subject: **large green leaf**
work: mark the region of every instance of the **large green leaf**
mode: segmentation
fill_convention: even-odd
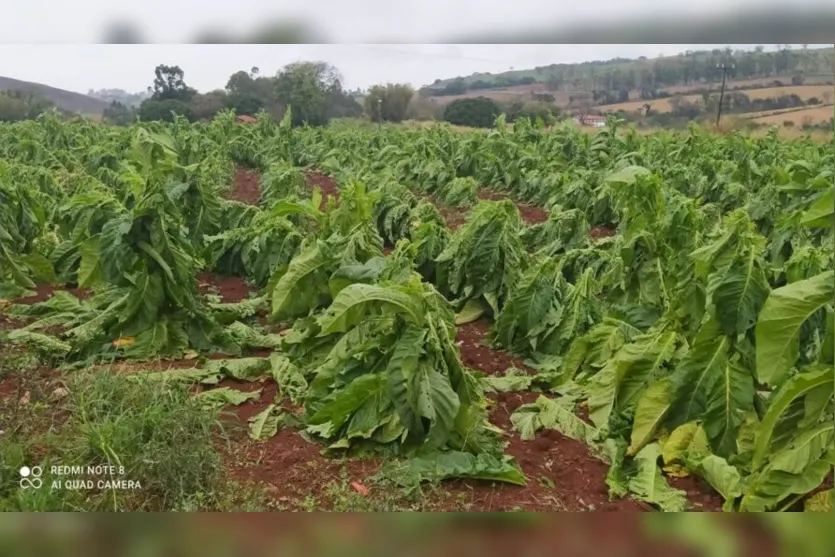
[[[455,317],[455,325],[462,325],[476,321],[489,309],[489,306],[480,299],[473,299],[467,301],[462,309]]]
[[[303,316],[328,300],[330,295],[323,277],[319,276],[329,263],[330,259],[320,252],[319,247],[313,246],[293,259],[286,271],[277,282],[272,293],[272,315],[278,319],[284,319]]]
[[[344,388],[338,392],[308,419],[308,431],[321,435],[326,438],[332,437],[369,398],[379,396],[384,390],[386,385],[385,376],[381,374],[366,374],[355,379]]]
[[[236,380],[243,381],[254,381],[264,376],[264,373],[271,368],[270,360],[266,358],[249,357],[245,358],[214,360],[207,362],[204,368],[211,373],[219,373]]]
[[[52,284],[56,282],[57,278],[52,263],[45,257],[38,253],[29,253],[21,258],[22,263],[29,269],[36,281],[45,284]]]
[[[715,453],[725,457],[736,452],[737,434],[745,411],[752,409],[754,392],[753,379],[746,369],[728,359],[730,339],[722,334],[716,321],[710,320],[702,326],[685,358],[678,365],[672,377],[673,385],[673,403],[670,410],[672,424],[677,425],[696,420],[703,420],[703,425]]]
[[[662,450],[662,459],[666,467],[676,462],[684,464],[699,461],[704,457],[710,454],[709,443],[703,427],[696,422],[689,422],[678,427],[663,441]]]
[[[201,404],[208,408],[216,409],[221,408],[226,405],[233,405],[237,406],[247,401],[260,399],[262,389],[249,392],[242,391],[228,387],[222,387],[200,393],[197,397]]]
[[[816,228],[830,228],[835,226],[835,188],[829,188],[829,190],[815,202],[803,216],[802,224]]]
[[[824,306],[832,303],[835,296],[835,271],[829,271],[809,279],[792,283],[772,291],[759,315],[756,330],[756,345],[757,377],[762,384],[779,385],[787,376],[790,369],[795,366],[798,356],[798,348],[800,330],[803,323]]]
[[[657,465],[657,461],[660,454],[660,448],[657,442],[646,446],[638,452],[634,459],[636,466],[636,471],[634,476],[630,478],[628,485],[629,491],[633,493],[638,499],[657,506],[662,510],[668,512],[685,511],[686,503],[685,492],[670,487],[667,483]]]
[[[664,418],[671,403],[671,385],[668,378],[663,378],[651,384],[638,401],[635,412],[630,445],[627,452],[628,457],[634,455],[651,440]]]
[[[708,455],[699,462],[699,472],[712,487],[722,495],[725,500],[724,510],[733,511],[734,501],[743,494],[743,482],[740,473],[735,467],[730,465],[725,459],[715,455]]]
[[[321,328],[320,337],[339,332],[345,332],[362,321],[371,310],[379,308],[393,309],[398,313],[404,315],[409,322],[419,325],[423,322],[423,309],[419,300],[409,294],[387,287],[363,284],[353,284],[341,290],[325,314],[319,318],[319,324]]]
[[[769,293],[769,288],[764,271],[758,263],[755,256],[752,252],[747,258],[734,262],[725,273],[713,294],[716,316],[725,334],[730,336],[744,333],[756,323],[758,314]]]
[[[275,404],[270,404],[266,409],[249,419],[249,435],[253,440],[260,441],[266,440],[274,436],[277,432],[282,420],[283,414],[283,410]]]
[[[803,371],[787,381],[770,397],[768,409],[759,426],[753,458],[753,465],[755,469],[761,467],[767,455],[776,426],[783,415],[794,401],[823,385],[831,385],[835,389],[835,374],[831,366],[817,365]]]
[[[660,375],[660,370],[674,355],[679,336],[674,332],[659,330],[636,337],[632,343],[627,344],[620,348],[609,363],[595,376],[589,389],[589,416],[598,428],[607,423],[612,412],[616,410],[626,410],[634,407],[650,381]]]
[[[297,405],[301,404],[308,388],[308,384],[301,369],[291,362],[289,358],[281,354],[272,354],[269,359],[271,367],[270,372],[271,375],[278,385],[279,391],[282,395],[287,395],[290,399],[292,403]]]
[[[511,422],[520,433],[522,440],[531,440],[539,429],[553,429],[572,439],[579,440],[591,445],[595,444],[599,434],[598,430],[585,422],[574,413],[573,404],[564,404],[541,395],[534,403],[521,406],[511,417]]]
[[[100,251],[100,240],[98,235],[87,239],[79,245],[79,251],[81,255],[81,259],[78,274],[78,282],[79,286],[86,287],[92,286],[101,279]]]
[[[525,477],[509,456],[499,459],[489,454],[483,453],[477,455],[459,451],[448,451],[444,452],[433,452],[388,465],[380,474],[403,486],[412,486],[424,481],[437,481],[454,478],[464,478],[503,482],[521,486],[526,484]]]

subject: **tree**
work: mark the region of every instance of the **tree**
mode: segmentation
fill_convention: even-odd
[[[377,122],[381,121],[400,122],[404,119],[411,100],[414,95],[414,90],[410,85],[404,84],[388,84],[384,86],[380,85],[373,86],[365,98],[365,109],[373,121]]]
[[[479,127],[490,127],[494,124],[495,118],[499,115],[501,111],[498,105],[491,99],[484,97],[459,99],[447,105],[443,114],[443,119],[451,124],[464,126]]]
[[[18,91],[8,91],[6,92],[0,92],[0,121],[19,121],[29,119],[35,119],[41,114],[54,108],[54,104],[50,101],[37,96],[30,92]]]
[[[342,89],[340,85],[339,87],[332,87],[328,92],[326,99],[325,115],[328,120],[335,118],[356,118],[362,116],[363,112],[363,108],[353,95]]]
[[[213,118],[218,112],[226,107],[228,102],[228,96],[224,90],[216,90],[203,94],[199,93],[194,96],[190,102],[190,106],[196,120],[208,120]]]
[[[226,85],[226,90],[232,95],[253,95],[255,92],[255,82],[249,73],[243,71],[239,71],[231,75]]]
[[[174,118],[172,113],[185,116],[190,121],[194,121],[195,117],[194,113],[188,104],[178,100],[173,99],[159,100],[148,99],[141,104],[138,113],[139,116],[142,121],[162,121],[173,122]]]
[[[112,125],[125,126],[133,122],[135,114],[135,110],[129,108],[117,101],[112,101],[110,105],[106,108],[104,110],[102,115],[105,122]]]
[[[152,89],[148,90],[152,92],[152,100],[156,101],[175,100],[183,102],[188,102],[197,92],[196,90],[187,86],[184,81],[184,71],[177,66],[158,65],[155,69],[155,77]]]
[[[26,105],[23,99],[14,96],[6,93],[0,93],[0,121],[7,122],[14,122],[26,119],[27,110]]]
[[[335,90],[341,90],[341,78],[337,69],[324,62],[300,62],[286,65],[278,74],[275,81],[275,95],[278,101],[286,107],[291,106],[292,124],[298,126],[306,123],[313,126],[327,124],[328,118],[326,107],[328,96]]]

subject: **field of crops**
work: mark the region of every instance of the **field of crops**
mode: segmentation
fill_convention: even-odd
[[[358,127],[291,128],[288,121],[238,125],[229,113],[209,123],[139,124],[119,129],[45,116],[34,122],[0,125],[0,421],[0,455],[17,483],[16,467],[49,464],[123,466],[125,476],[144,482],[142,497],[103,490],[71,494],[19,492],[0,483],[0,508],[221,509],[208,495],[194,431],[206,429],[201,443],[221,453],[220,471],[240,484],[264,488],[271,509],[336,508],[346,492],[365,502],[350,508],[416,508],[451,510],[776,510],[832,507],[835,430],[833,222],[835,158],[830,145],[731,134],[721,138],[694,128],[683,134],[620,134],[614,125],[592,136],[573,129],[539,130],[524,121],[486,133],[463,133],[446,128]],[[74,444],[36,437],[20,414],[51,432],[80,431]],[[155,409],[177,412],[172,402],[204,413],[159,416]],[[171,465],[195,474],[174,480],[165,475]],[[134,393],[141,385],[157,393],[147,400]]]

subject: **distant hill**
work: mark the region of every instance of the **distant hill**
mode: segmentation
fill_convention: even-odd
[[[105,89],[97,90],[89,89],[86,96],[105,101],[109,103],[113,101],[119,102],[127,107],[137,107],[145,100],[151,97],[151,93],[147,92],[129,93],[121,89]]]
[[[480,73],[448,79],[439,79],[420,90],[425,96],[444,97],[463,95],[470,96],[492,90],[523,87],[555,93],[575,91],[605,91],[610,92],[664,89],[682,87],[692,88],[722,81],[722,72],[716,66],[721,63],[735,66],[728,74],[728,80],[748,80],[800,75],[819,78],[815,82],[825,82],[832,79],[835,54],[834,48],[808,49],[786,48],[770,51],[758,48],[750,51],[725,49],[690,51],[671,56],[633,59],[619,58],[570,64],[553,64],[527,69],[520,69],[499,73]]]
[[[109,107],[109,102],[78,93],[61,89],[38,83],[24,81],[0,76],[0,91],[20,91],[27,92],[50,101],[58,108],[70,112],[77,112],[90,115],[101,115],[105,108]]]

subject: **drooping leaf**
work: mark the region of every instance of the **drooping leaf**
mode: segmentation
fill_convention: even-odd
[[[768,409],[761,422],[757,435],[752,464],[755,469],[760,468],[764,463],[776,426],[783,415],[792,403],[820,386],[835,384],[832,367],[819,365],[806,370],[785,382],[770,398]]]
[[[436,481],[455,478],[463,478],[503,482],[521,486],[526,484],[525,477],[510,457],[499,459],[486,453],[476,455],[459,451],[446,451],[444,452],[434,452],[404,460],[390,465],[381,472],[382,476],[404,486],[413,486],[425,481]]]
[[[831,304],[835,295],[835,271],[828,271],[810,279],[792,283],[772,291],[759,315],[756,328],[757,359],[757,377],[760,382],[772,385],[779,385],[787,376],[789,371],[796,363],[798,356],[798,339],[801,327],[814,313],[827,304]]]
[[[221,408],[226,405],[233,405],[237,406],[249,400],[256,400],[260,398],[262,390],[259,389],[255,391],[247,392],[242,391],[228,387],[222,387],[202,392],[196,396],[204,407],[215,409]]]
[[[216,360],[212,360],[206,363],[204,367],[209,373],[221,374],[227,377],[240,381],[254,381],[264,376],[264,373],[271,368],[270,360],[266,358],[249,357],[245,358]]]
[[[324,336],[338,332],[345,332],[350,328],[357,325],[372,308],[379,306],[392,309],[402,314],[412,323],[421,324],[423,313],[419,303],[410,295],[393,289],[375,285],[353,284],[340,291],[336,298],[326,312],[319,320],[321,331],[320,335]]]
[[[540,395],[534,403],[521,406],[511,417],[511,422],[520,433],[523,440],[533,439],[535,432],[540,429],[553,429],[572,439],[594,444],[599,432],[576,415],[572,405],[561,404],[558,400],[553,400]]]
[[[719,492],[725,500],[724,510],[733,510],[734,501],[743,494],[743,485],[742,478],[739,472],[735,467],[730,465],[725,459],[715,455],[706,455],[699,463],[699,472],[711,486]]]
[[[651,440],[664,418],[671,403],[671,385],[669,379],[662,378],[649,386],[639,400],[635,412],[630,445],[627,452],[627,456],[633,456]]]
[[[254,440],[259,441],[263,441],[273,437],[277,433],[283,417],[283,410],[274,404],[270,404],[267,408],[249,419],[249,437]]]
[[[657,442],[646,446],[637,453],[634,459],[636,466],[636,473],[630,478],[628,486],[631,493],[638,499],[654,505],[666,512],[676,512],[685,510],[686,504],[686,498],[684,492],[670,487],[667,483],[657,465],[657,461],[660,454],[660,448]]]
[[[292,363],[289,358],[281,354],[272,354],[269,359],[271,367],[270,372],[271,375],[278,385],[280,393],[288,396],[293,404],[298,405],[302,403],[303,398],[307,391],[308,384],[301,369]]]

